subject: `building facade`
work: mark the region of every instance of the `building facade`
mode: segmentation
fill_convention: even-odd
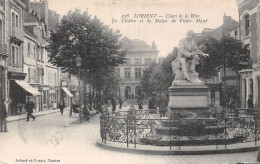
[[[8,25],[8,33],[7,37],[8,43],[8,49],[10,56],[9,54],[8,61],[8,81],[7,85],[8,89],[8,95],[10,102],[8,113],[11,114],[15,114],[23,112],[23,110],[25,102],[25,96],[26,94],[21,87],[20,88],[16,81],[24,80],[27,74],[23,72],[23,45],[25,34],[24,36],[23,26],[24,10],[26,6],[19,0],[9,0],[8,3],[7,17]]]
[[[48,62],[48,54],[46,49],[50,35],[51,26],[48,25],[49,14],[48,4],[47,0],[43,0],[31,2],[28,0],[8,0],[6,1],[0,1],[0,79],[0,100],[4,99],[8,110],[8,115],[11,115],[25,112],[25,104],[28,96],[32,97],[35,102],[38,111],[51,108],[57,108],[57,100],[60,94],[59,70]],[[57,17],[57,13],[52,20],[52,25],[54,25]]]
[[[8,84],[7,73],[8,64],[7,61],[8,53],[7,48],[7,30],[8,26],[6,17],[7,17],[6,13],[8,13],[8,9],[7,7],[8,3],[6,1],[2,0],[0,2],[0,100],[4,100],[2,99],[8,100],[7,85]],[[9,105],[5,102],[1,101],[0,104],[1,106],[3,102],[4,103],[7,105]]]
[[[260,107],[260,45],[259,47],[260,41],[260,4],[259,0],[237,0],[237,4],[239,13],[239,20],[240,24],[239,29],[240,38],[244,45],[248,47],[248,54],[250,55],[249,68],[240,71],[241,79],[241,107],[247,107],[247,101],[250,95],[252,95],[255,108]]]
[[[143,71],[153,62],[157,62],[158,51],[154,43],[153,42],[153,46],[149,46],[148,44],[141,40],[133,39],[135,40],[130,40],[129,38],[125,37],[120,41],[122,45],[121,49],[126,50],[126,63],[123,64],[116,68],[116,72],[120,78],[121,79],[120,86],[118,94],[118,96],[121,96],[127,98],[127,99],[136,98],[136,96],[141,96],[142,90],[140,83],[141,78],[143,74]]]

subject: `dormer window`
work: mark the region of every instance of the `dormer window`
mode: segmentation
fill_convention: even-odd
[[[248,36],[249,34],[249,29],[250,25],[249,14],[247,14],[244,16],[245,26],[245,36]]]

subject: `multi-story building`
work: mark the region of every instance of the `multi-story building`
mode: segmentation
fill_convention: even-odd
[[[116,72],[119,76],[121,79],[120,87],[119,91],[119,95],[129,99],[137,96],[141,96],[142,90],[140,84],[141,77],[143,73],[144,69],[146,69],[152,62],[156,62],[157,58],[159,52],[154,43],[152,47],[148,45],[148,44],[141,40],[136,39],[132,40],[126,37],[124,37],[121,41],[122,46],[121,49],[126,50],[126,63],[121,65],[120,66],[116,68]]]
[[[240,71],[241,79],[241,106],[243,107],[247,107],[247,101],[249,97],[249,95],[253,95],[253,100],[255,107],[260,107],[260,44],[259,46],[260,40],[260,4],[259,0],[236,0],[237,4],[239,13],[239,23],[240,21],[239,32],[240,38],[244,45],[248,47],[248,54],[250,54],[250,57],[249,68]]]
[[[0,87],[0,99],[5,98],[8,106],[8,114],[16,114],[24,111],[24,107],[27,97],[32,96],[39,111],[50,107],[55,108],[57,107],[57,100],[60,94],[58,68],[48,63],[48,56],[46,48],[48,44],[48,40],[50,36],[50,29],[48,24],[49,16],[48,2],[45,0],[30,2],[30,0],[10,0],[6,1],[0,1],[0,57],[1,69],[0,74],[1,78]],[[52,21],[52,25],[55,23],[56,17]],[[8,54],[9,54],[7,60],[5,60]]]
[[[7,27],[8,31],[7,38],[9,56],[8,59],[8,95],[10,102],[8,113],[11,114],[15,114],[21,112],[22,112],[24,103],[25,103],[25,96],[26,92],[24,92],[22,87],[18,84],[20,80],[24,80],[27,74],[23,72],[23,48],[24,36],[23,26],[24,10],[26,6],[19,0],[9,0],[8,3],[7,8],[7,12],[6,16],[8,23]]]
[[[8,98],[7,89],[7,60],[6,60],[8,56],[7,49],[7,42],[6,38],[7,34],[7,19],[5,19],[7,15],[6,16],[7,10],[7,2],[3,0],[0,0],[0,100],[6,99],[5,100],[9,99]],[[1,100],[0,104],[1,106],[3,102]]]
[[[33,85],[38,87],[38,91],[41,93],[40,98],[38,102],[40,111],[46,109],[53,108],[57,108],[57,103],[59,100],[60,93],[60,89],[59,84],[60,84],[58,68],[49,63],[48,53],[46,48],[48,44],[48,40],[50,36],[50,27],[48,23],[50,18],[52,18],[48,16],[49,12],[48,4],[47,0],[43,0],[31,2],[28,0],[23,0],[26,5],[24,25],[26,30],[28,31],[36,37],[36,44],[32,47],[35,54],[36,65],[35,69],[36,81],[36,86],[34,83]],[[28,43],[25,47],[29,50],[32,43]],[[27,72],[29,78],[31,72]]]

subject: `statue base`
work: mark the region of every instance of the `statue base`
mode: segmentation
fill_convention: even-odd
[[[178,119],[183,118],[183,112],[188,113],[192,114],[188,117],[194,118],[199,117],[200,114],[195,114],[199,112],[200,113],[204,113],[200,111],[204,111],[208,109],[209,109],[208,96],[208,89],[209,88],[204,85],[182,85],[178,86],[172,86],[168,89],[169,95],[169,101],[168,105],[169,111],[169,117],[172,119]]]
[[[176,75],[174,81],[172,83],[173,86],[180,85],[204,85],[204,83],[199,79],[198,74],[198,73],[194,71],[192,72],[188,72],[188,76],[192,79],[189,81],[185,80],[184,76],[181,70],[178,69],[178,71],[176,71]]]

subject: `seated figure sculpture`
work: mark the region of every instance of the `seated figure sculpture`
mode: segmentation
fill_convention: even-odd
[[[175,72],[175,78],[172,84],[172,85],[185,84],[183,83],[190,84],[190,83],[197,84],[202,84],[202,80],[201,82],[198,77],[198,73],[195,70],[195,66],[200,63],[199,62],[201,56],[208,57],[208,54],[205,54],[201,51],[200,51],[196,45],[194,37],[195,35],[193,31],[189,30],[187,33],[187,37],[179,41],[179,50],[177,58],[172,62],[172,69],[174,74]]]

